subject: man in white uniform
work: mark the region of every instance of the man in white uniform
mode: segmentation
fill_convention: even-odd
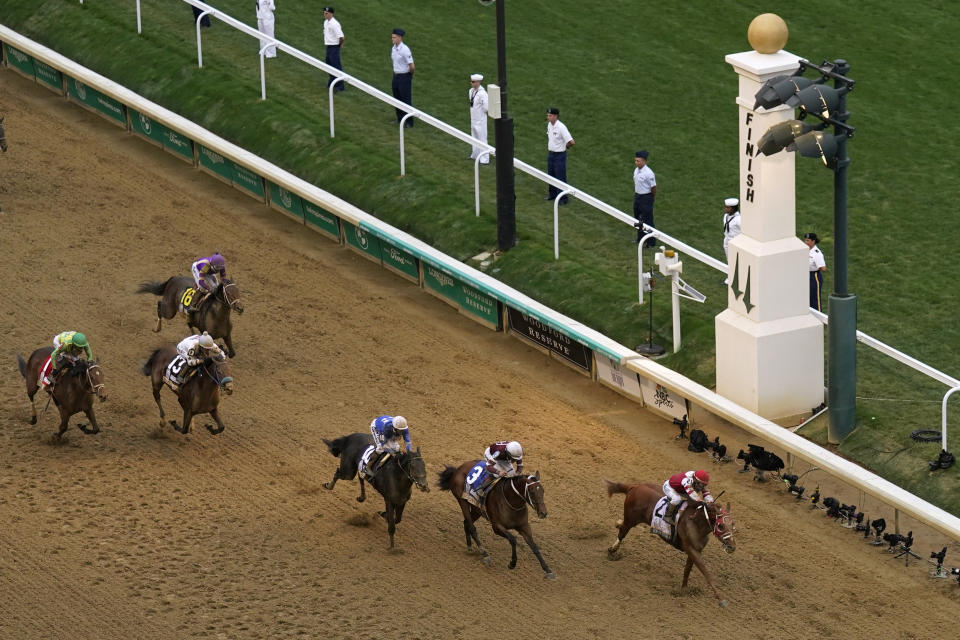
[[[258,30],[271,38],[274,38],[274,17],[275,5],[274,0],[257,0],[257,10]],[[264,51],[264,58],[276,58],[276,46],[270,46]],[[265,39],[260,39],[260,48],[263,49],[270,41]]]
[[[399,27],[392,30],[392,38],[391,59],[393,71],[392,89],[393,97],[407,104],[412,106],[412,80],[415,69],[414,61],[411,50],[403,41],[406,32]],[[406,112],[396,107],[396,120],[399,124]],[[405,123],[404,127],[413,127],[415,118],[409,118]]]
[[[559,119],[559,110],[555,108],[549,108],[546,115],[547,121],[548,153],[547,166],[549,175],[566,183],[566,169],[567,149],[576,143],[566,127]],[[546,200],[553,201],[559,194],[559,188],[549,184]],[[560,199],[559,204],[563,205],[567,204],[567,195]]]
[[[323,9],[324,21],[323,34],[324,32],[325,56],[325,62],[329,65],[339,70],[343,70],[340,56],[343,43],[345,38],[340,24],[334,16],[335,8],[331,6],[328,6]],[[346,87],[345,82],[339,82],[333,91],[345,91]],[[328,78],[328,87],[334,82],[335,76],[331,74]]]
[[[468,97],[470,106],[471,136],[487,143],[488,132],[487,128],[488,96],[481,84],[483,77],[480,73],[470,75],[471,87],[468,91]],[[475,159],[483,152],[482,148],[474,145],[470,158]],[[480,164],[489,164],[489,154],[480,159]]]
[[[736,198],[725,198],[724,203],[723,228],[723,247],[727,264],[729,265],[729,244],[732,239],[741,233],[741,215],[739,211],[739,200]],[[724,279],[724,284],[729,284],[729,275]]]

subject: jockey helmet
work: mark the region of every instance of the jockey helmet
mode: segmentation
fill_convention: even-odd
[[[702,470],[697,470],[694,475],[695,480],[696,480],[705,486],[709,483],[709,475],[706,471]]]
[[[88,342],[86,336],[79,332],[77,332],[72,335],[71,341],[73,345],[79,347],[83,347],[88,346]]]
[[[516,460],[522,459],[523,454],[520,442],[512,441],[507,444],[505,449],[508,455],[512,458]]]
[[[205,349],[212,349],[216,347],[216,344],[214,340],[208,333],[204,332],[201,336],[199,336],[198,344]]]
[[[408,430],[408,425],[407,420],[402,416],[395,416],[392,421],[392,425],[395,430]]]
[[[214,253],[210,258],[210,263],[219,269],[223,269],[225,266],[225,260],[220,253]]]

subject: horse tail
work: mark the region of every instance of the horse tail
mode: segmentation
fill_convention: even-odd
[[[621,493],[626,494],[632,489],[634,485],[630,485],[621,483],[617,483],[605,480],[608,498],[617,493]]]
[[[152,353],[146,361],[141,368],[141,373],[145,376],[150,376],[152,372],[152,368],[155,360],[162,349],[158,348],[152,352]]]
[[[343,451],[344,447],[349,436],[344,436],[331,441],[325,439],[321,439],[327,446],[331,454],[335,457],[339,457]]]
[[[444,470],[439,473],[438,487],[443,490],[450,490],[451,481],[453,476],[457,470],[456,468],[449,466],[445,466]]]
[[[141,283],[137,289],[137,293],[151,293],[155,295],[161,296],[163,295],[167,285],[172,278],[170,278],[163,282],[156,282],[156,281]]]
[[[17,354],[17,359],[18,369],[22,377],[26,378],[26,374],[27,364],[24,360],[20,354]]]

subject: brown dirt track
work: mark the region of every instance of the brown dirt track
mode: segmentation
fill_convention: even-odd
[[[0,114],[5,114],[10,151],[0,158],[0,281],[4,282],[0,320],[0,638],[385,638],[450,638],[494,634],[536,638],[733,637],[939,638],[955,636],[960,610],[960,586],[926,578],[926,566],[907,568],[783,494],[782,488],[752,483],[732,466],[708,467],[738,515],[738,552],[728,556],[710,541],[705,559],[732,604],[722,611],[696,571],[691,593],[678,594],[684,558],[638,528],[629,534],[620,562],[606,560],[622,500],[604,498],[602,478],[655,481],[674,471],[707,463],[672,440],[674,427],[514,340],[480,327],[398,277],[301,227],[112,125],[6,70],[0,74]],[[495,559],[490,569],[465,550],[460,519],[453,497],[438,490],[414,494],[397,533],[402,552],[388,555],[378,496],[358,505],[356,483],[341,482],[333,493],[321,488],[336,466],[320,440],[359,430],[383,411],[407,415],[433,481],[441,467],[477,456],[489,441],[510,436],[525,443],[529,468],[542,470],[550,514],[533,531],[558,579],[549,583],[522,541],[517,570],[506,569],[509,546],[480,522],[480,535]],[[156,434],[156,409],[139,365],[153,347],[186,335],[179,319],[152,334],[154,297],[133,294],[137,283],[186,272],[191,258],[220,248],[247,296],[235,329],[237,393],[222,404],[227,431],[212,437],[197,420],[191,435]],[[87,437],[72,427],[63,444],[53,444],[54,409],[29,426],[29,406],[12,356],[46,344],[57,331],[74,328],[86,331],[105,368],[110,399],[97,407],[103,432]],[[710,426],[735,452],[748,438],[734,428]],[[941,541],[929,535],[916,545],[924,559]],[[164,391],[168,417],[180,417],[174,398]],[[954,545],[946,562],[959,559]]]

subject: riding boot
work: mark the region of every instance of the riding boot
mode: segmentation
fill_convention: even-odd
[[[670,502],[667,508],[664,516],[664,520],[668,523],[672,525],[676,525],[676,516],[680,506],[683,503],[679,502],[675,502],[677,503]]]
[[[375,476],[378,469],[378,464],[381,456],[378,454],[374,454],[371,460],[365,468],[365,472],[366,478],[368,482],[372,482]]]

